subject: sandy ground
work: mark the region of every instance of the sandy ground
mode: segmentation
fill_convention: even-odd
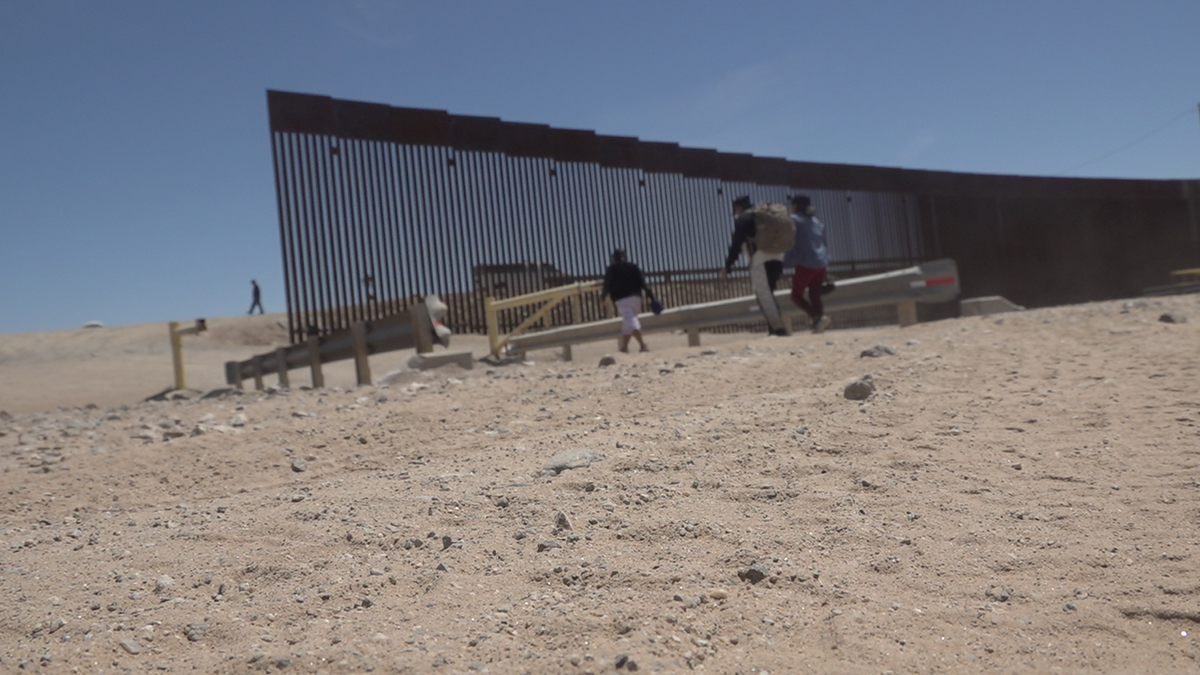
[[[389,384],[355,388],[349,363],[327,368],[328,388],[254,391],[206,399],[141,402],[172,383],[166,324],[0,336],[0,649],[0,672],[680,673],[1195,672],[1199,666],[1200,564],[1196,532],[1200,519],[1200,295],[1042,309],[988,317],[777,338],[705,335],[702,348],[688,348],[683,336],[651,335],[652,351],[597,365],[611,345],[578,346],[570,364],[538,351],[531,362],[406,372],[407,352],[371,357],[376,378],[393,371]],[[213,320],[208,334],[186,339],[188,385],[200,390],[222,387],[222,362],[267,351],[284,337],[276,316]],[[595,453],[591,465],[548,475],[543,467],[563,450]],[[869,373],[878,388],[865,402],[845,399],[844,384]],[[455,346],[483,354],[482,339],[456,337]],[[897,353],[863,357],[876,344]],[[1163,323],[1164,312],[1192,321]]]

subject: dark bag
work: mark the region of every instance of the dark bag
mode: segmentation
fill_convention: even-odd
[[[664,309],[662,302],[656,299],[652,299],[650,305],[652,312],[656,315],[661,314]]]

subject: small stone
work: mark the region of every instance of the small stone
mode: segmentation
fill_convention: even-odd
[[[588,467],[592,463],[603,459],[602,454],[590,449],[580,448],[561,451],[554,456],[543,466],[543,473],[557,475],[564,471]]]
[[[174,580],[169,575],[162,575],[156,579],[155,586],[155,593],[161,594],[168,590],[174,584]]]
[[[707,592],[707,595],[715,600],[723,600],[728,598],[729,594],[727,590],[719,588],[715,589],[712,589]]]
[[[768,576],[768,572],[762,568],[757,566],[751,566],[738,571],[738,578],[744,581],[747,581],[753,584],[757,584]]]
[[[555,528],[562,530],[573,530],[571,521],[563,511],[558,511],[555,515]]]
[[[302,459],[297,458],[292,461],[291,466],[292,471],[298,473],[307,471],[307,463]]]
[[[619,669],[625,666],[628,661],[628,656],[625,654],[619,654],[615,660],[615,668]]]
[[[605,367],[617,364],[615,357],[610,354],[606,354],[600,359],[599,363],[599,367]]]
[[[497,507],[502,508],[506,508],[510,505],[510,501],[506,496],[501,496],[496,498],[494,502]]]
[[[229,426],[234,427],[244,427],[248,421],[246,415],[241,413],[238,413],[232,417],[230,421]]]
[[[1186,323],[1187,319],[1186,316],[1176,313],[1164,313],[1159,318],[1159,322],[1178,324]]]
[[[1077,611],[1077,606],[1072,603],[1069,602],[1064,605],[1063,610],[1066,611]]]
[[[549,550],[555,549],[562,548],[562,546],[559,542],[551,540],[547,540],[538,544],[537,551],[542,552]]]
[[[130,655],[136,655],[140,653],[140,646],[133,639],[126,638],[119,641],[119,645]]]
[[[846,384],[844,388],[844,397],[849,400],[861,401],[870,397],[875,391],[875,385],[870,375],[864,375],[863,377],[852,381]]]
[[[896,355],[897,351],[889,345],[883,344],[878,344],[860,353],[860,358],[869,357],[881,357],[887,355]]]
[[[200,641],[208,629],[207,623],[197,622],[195,623],[191,623],[186,626],[184,634],[187,639],[192,642]]]

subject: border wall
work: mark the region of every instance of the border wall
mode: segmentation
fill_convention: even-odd
[[[756,201],[781,201],[794,192],[810,194],[827,229],[833,275],[845,277],[894,270],[941,257],[957,261],[964,296],[1000,295],[1027,307],[1136,296],[1145,287],[1166,283],[1170,269],[1200,266],[1200,180],[1126,180],[1000,176],[791,161],[490,118],[335,99],[326,96],[267,91],[290,335],[293,343],[403,311],[429,293],[439,294],[449,306],[448,324],[458,332],[486,332],[484,301],[601,277],[612,248],[625,248],[670,307],[750,294],[744,273],[729,282],[716,281],[731,233],[730,199],[747,193]],[[956,315],[956,307],[930,307],[926,317]],[[584,321],[604,315],[596,302],[584,306]],[[547,326],[571,322],[565,315],[547,317]]]

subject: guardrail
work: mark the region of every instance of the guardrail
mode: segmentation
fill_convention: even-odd
[[[354,322],[349,329],[322,336],[309,336],[305,342],[286,347],[280,347],[271,352],[255,356],[248,360],[225,362],[226,383],[241,388],[244,380],[253,378],[256,389],[263,390],[263,376],[277,373],[280,387],[290,387],[288,372],[292,368],[310,367],[313,388],[325,386],[321,364],[351,358],[355,360],[357,385],[371,385],[368,355],[414,347],[418,353],[431,353],[436,342],[448,347],[451,331],[440,324],[446,310],[436,296],[427,296],[424,302],[415,303],[407,311],[378,320]]]
[[[958,297],[960,286],[956,263],[950,259],[942,259],[891,272],[838,281],[836,292],[822,298],[827,312],[890,305],[897,306],[899,325],[906,326],[917,322],[916,304],[946,302]],[[647,313],[639,316],[642,333],[687,330],[689,346],[699,346],[699,329],[716,325],[762,321],[761,311],[753,295],[732,299],[667,309],[658,315]],[[568,345],[616,338],[620,332],[620,318],[508,337],[507,344],[510,352],[520,353],[528,350],[564,347],[564,358],[569,359]],[[793,318],[806,315],[790,301],[790,289],[774,293],[785,319],[789,326]]]
[[[485,317],[491,354],[498,357],[510,340],[522,334],[548,314],[564,300],[571,300],[572,320],[577,323],[582,320],[581,297],[583,292],[599,290],[604,286],[602,281],[575,283],[500,300],[489,297],[485,299]],[[508,334],[500,335],[498,311],[532,305],[540,302],[546,303],[537,311],[526,318]],[[571,360],[570,344],[563,345],[565,360]]]

